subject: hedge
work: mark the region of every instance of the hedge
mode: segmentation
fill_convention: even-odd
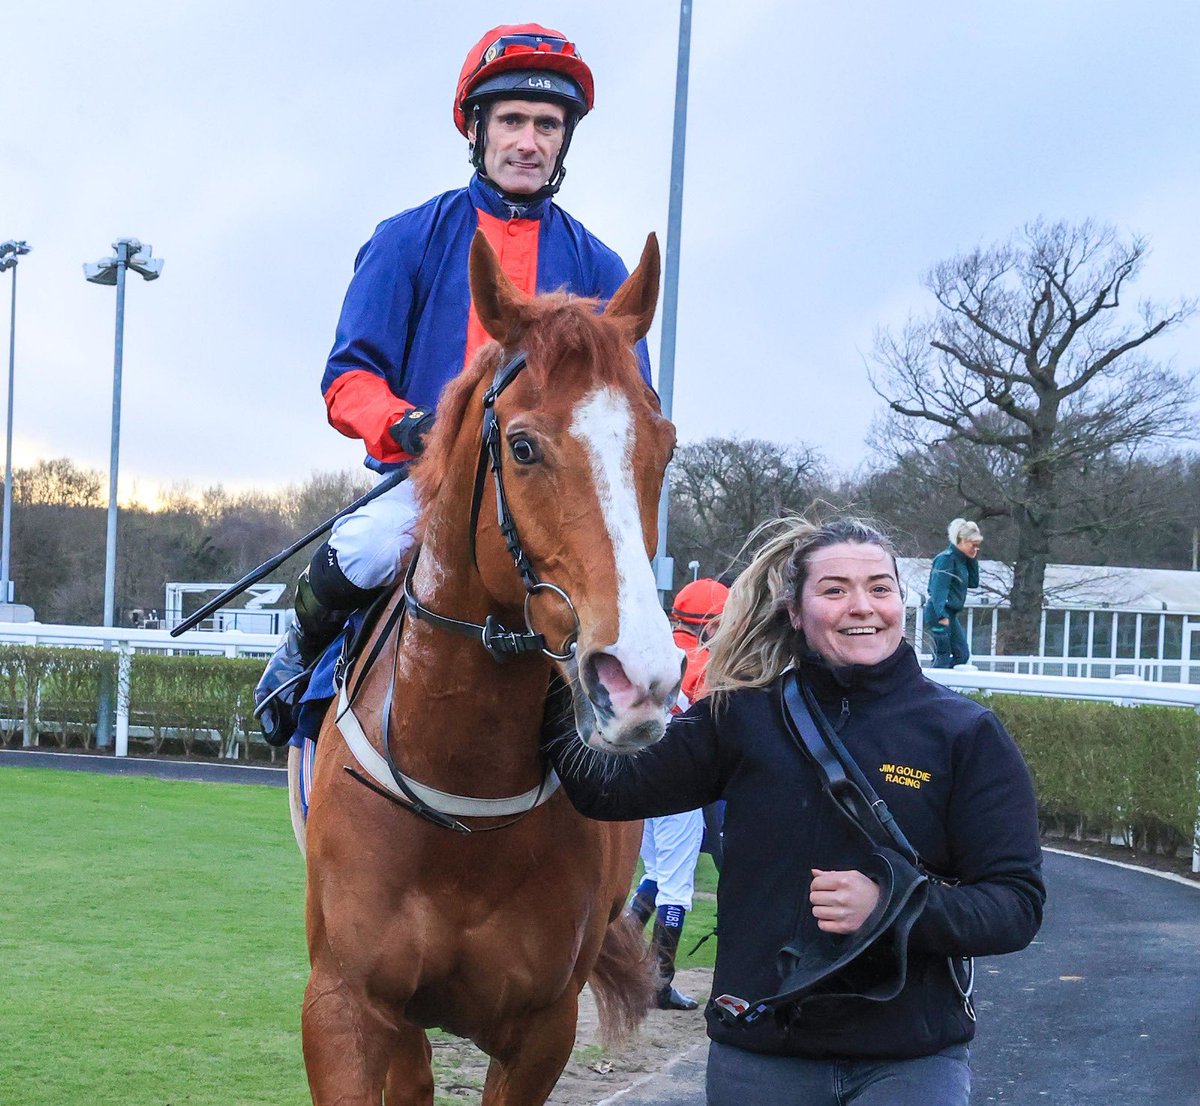
[[[1032,774],[1045,827],[1078,837],[1120,835],[1132,846],[1173,855],[1180,848],[1194,847],[1200,795],[1200,714],[1190,708],[1145,706],[1128,707],[1102,702],[995,694],[980,699],[998,716],[1020,746]]]
[[[1077,836],[1119,834],[1141,849],[1171,852],[1193,845],[1200,794],[1200,715],[1188,708],[1113,705],[1108,703],[1032,696],[992,694],[978,697],[1000,718],[1021,748],[1033,776],[1045,827]],[[132,745],[143,743],[152,751],[230,755],[258,731],[252,717],[254,686],[262,670],[262,660],[218,656],[134,654],[131,663],[129,700]],[[0,645],[0,727],[8,744],[92,745],[101,677],[106,672],[115,681],[117,654],[94,649]]]
[[[151,752],[203,752],[231,756],[239,743],[258,731],[253,719],[253,689],[263,669],[262,660],[219,656],[136,654],[131,657],[129,699],[130,745],[145,744]],[[95,738],[96,718],[102,676],[116,689],[117,653],[88,648],[0,645],[0,724],[5,744],[93,747]]]

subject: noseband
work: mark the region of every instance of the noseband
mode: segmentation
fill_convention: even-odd
[[[527,592],[524,604],[525,632],[507,630],[491,615],[481,624],[451,618],[433,611],[418,600],[412,588],[419,550],[412,556],[404,581],[405,608],[411,616],[453,633],[477,639],[498,662],[510,657],[540,652],[552,660],[567,661],[574,656],[580,628],[578,614],[568,594],[557,585],[540,580],[522,546],[504,488],[502,464],[503,446],[500,428],[495,415],[495,401],[527,365],[527,356],[522,350],[501,367],[483,396],[484,415],[481,442],[473,490],[469,534],[472,563],[478,568],[476,537],[486,473],[490,467],[495,479],[498,524],[506,546]],[[544,635],[533,630],[531,603],[540,592],[549,592],[560,597],[572,615],[575,630],[564,640],[561,653],[548,648]]]

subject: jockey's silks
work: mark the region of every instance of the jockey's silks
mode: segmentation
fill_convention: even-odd
[[[343,434],[365,441],[368,466],[383,471],[409,458],[392,441],[389,428],[414,406],[435,407],[442,391],[488,339],[469,300],[468,254],[476,227],[482,228],[508,278],[527,295],[561,290],[608,300],[628,274],[620,258],[549,198],[522,208],[511,208],[492,187],[475,176],[466,188],[446,193],[381,223],[358,255],[321,385],[331,424]],[[637,350],[643,376],[650,382],[645,342]]]

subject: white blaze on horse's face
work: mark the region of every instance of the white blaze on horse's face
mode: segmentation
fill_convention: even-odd
[[[581,736],[594,748],[613,753],[632,753],[660,738],[680,682],[684,654],[675,646],[668,620],[658,600],[656,582],[643,545],[642,516],[633,479],[634,422],[627,397],[614,388],[603,387],[586,394],[575,408],[569,431],[589,457],[602,517],[613,547],[617,583],[618,638],[610,647],[582,658],[579,675],[594,717],[579,719]]]

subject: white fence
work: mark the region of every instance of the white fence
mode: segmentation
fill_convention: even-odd
[[[269,656],[278,644],[278,635],[255,634],[234,630],[221,632],[191,631],[174,638],[163,630],[91,627],[43,624],[35,622],[19,623],[0,623],[0,642],[35,645],[115,648],[126,652],[150,652],[164,654],[202,654],[234,656]]]
[[[1200,616],[1152,611],[1049,609],[1042,612],[1038,656],[997,655],[999,616],[1008,609],[970,602],[964,610],[966,636],[970,646],[972,663],[991,670],[1035,672],[1053,675],[1108,677],[1130,674],[1149,680],[1200,684]],[[926,641],[923,609],[919,604],[907,607],[905,633],[919,649]],[[919,597],[910,593],[910,605]]]
[[[1077,698],[1107,701],[1126,706],[1159,705],[1190,707],[1200,713],[1200,684],[1170,683],[1146,680],[1134,675],[1121,675],[1111,678],[1089,677],[1070,675],[1049,675],[1033,672],[985,671],[971,664],[950,669],[925,668],[925,675],[938,682],[961,691],[980,691],[1010,694],[1027,694],[1061,698]]]
[[[234,630],[222,632],[191,631],[175,638],[162,630],[47,625],[32,623],[0,623],[0,642],[12,644],[111,649],[118,653],[117,693],[114,715],[114,751],[117,756],[128,756],[131,657],[136,651],[163,655],[209,655],[269,657],[280,641],[276,635],[252,634]]]
[[[1044,667],[1064,665],[1064,658],[1026,657],[978,657],[974,661],[1012,666],[1012,671],[986,671],[975,663],[953,669],[924,669],[928,677],[957,690],[1100,700],[1127,706],[1156,705],[1186,707],[1200,712],[1200,684],[1150,680],[1137,673],[1117,674],[1104,678],[1086,673],[1045,674]],[[128,754],[130,658],[134,652],[153,652],[163,654],[209,654],[268,657],[278,644],[277,636],[234,631],[218,632],[192,631],[175,638],[160,630],[44,625],[36,623],[0,623],[0,642],[34,645],[68,646],[115,649],[119,653],[114,752],[120,757]],[[1193,854],[1193,870],[1200,871],[1200,843]],[[1200,819],[1196,831],[1200,842]]]

